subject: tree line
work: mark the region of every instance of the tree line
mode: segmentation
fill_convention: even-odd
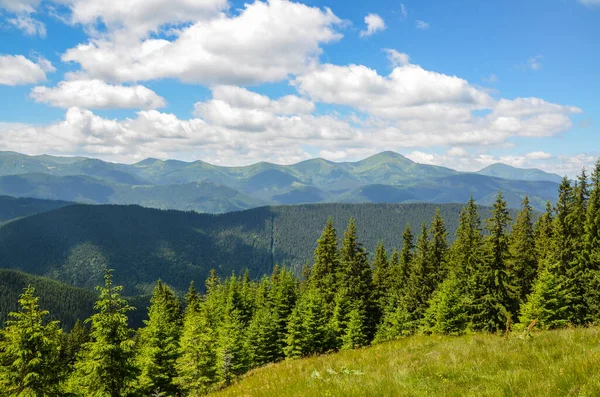
[[[297,276],[290,269],[276,265],[270,274],[256,280],[235,274],[221,279],[213,269],[201,295],[192,283],[182,303],[170,287],[160,281],[155,286],[144,327],[134,332],[128,325],[128,314],[134,309],[121,295],[121,287],[113,285],[111,271],[106,272],[93,315],[66,335],[56,321],[43,321],[49,313],[40,308],[32,286],[21,295],[19,311],[12,313],[0,335],[0,390],[7,396],[197,396],[227,385],[252,368],[276,361],[361,347],[418,333],[462,334],[469,332],[507,333],[516,328],[550,329],[567,326],[588,326],[597,323],[600,318],[600,160],[589,178],[585,171],[574,181],[565,178],[559,188],[559,199],[554,207],[548,204],[546,212],[536,220],[527,197],[513,222],[501,192],[497,196],[490,217],[483,222],[472,198],[461,211],[455,241],[449,245],[445,222],[438,210],[430,225],[423,224],[415,231],[407,224],[402,237],[402,249],[389,251],[380,243],[371,261],[361,243],[354,219],[350,219],[340,244],[332,219],[325,225],[314,252],[314,261]]]

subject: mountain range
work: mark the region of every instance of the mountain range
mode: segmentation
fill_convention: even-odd
[[[356,162],[334,162],[318,158],[290,165],[281,165],[263,162],[241,167],[227,167],[214,165],[201,161],[187,162],[175,160],[161,160],[150,158],[134,164],[119,164],[85,157],[29,156],[13,152],[0,152],[0,194],[12,196],[71,201],[92,204],[134,204],[161,209],[195,210],[199,212],[220,213],[269,205],[340,202],[345,203],[406,203],[417,202],[442,203],[465,202],[472,194],[478,204],[486,205],[491,204],[498,190],[502,190],[510,207],[517,208],[525,195],[529,196],[534,208],[542,210],[548,200],[555,201],[560,176],[535,169],[521,169],[502,164],[494,164],[474,173],[461,172],[448,168],[417,163],[395,152],[383,152]]]

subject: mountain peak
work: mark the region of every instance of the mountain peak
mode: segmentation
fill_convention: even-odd
[[[503,163],[494,163],[476,172],[477,174],[513,180],[538,181],[548,181],[560,183],[562,177],[556,174],[547,172],[534,168],[524,169],[526,168],[519,168]]]

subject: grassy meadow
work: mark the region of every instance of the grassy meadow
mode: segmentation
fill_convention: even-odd
[[[421,335],[357,350],[344,351],[334,354],[281,362],[251,371],[233,385],[212,395],[216,396],[288,397],[297,396],[493,396],[600,396],[600,328],[537,332],[528,337],[515,332],[507,338],[486,334],[477,334],[458,337]]]

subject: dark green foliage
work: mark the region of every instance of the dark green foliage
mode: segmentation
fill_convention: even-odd
[[[8,221],[23,217],[29,216],[38,213],[44,212],[63,207],[74,204],[72,202],[45,200],[30,198],[18,198],[6,196],[0,196],[0,225]]]
[[[342,349],[352,349],[362,347],[368,345],[369,343],[368,331],[365,326],[367,319],[363,308],[359,306],[351,310],[348,315],[348,319],[345,331],[342,337]]]
[[[224,316],[219,328],[219,334],[217,356],[217,373],[222,382],[226,384],[230,384],[234,377],[241,375],[249,369],[251,365],[249,354],[246,343],[246,325],[241,307],[242,303],[241,297],[236,290],[236,285],[229,285],[230,291]],[[232,283],[235,283],[235,277],[231,276]]]
[[[373,289],[373,299],[377,306],[377,322],[389,299],[389,296],[392,290],[392,275],[386,251],[383,244],[378,244],[372,264],[373,272],[373,283],[372,281]]]
[[[538,267],[543,268],[548,267],[553,251],[554,223],[553,210],[550,202],[547,202],[546,206],[546,210],[538,219],[535,223],[534,232],[536,252],[536,256],[538,260]]]
[[[277,318],[270,307],[262,307],[256,311],[252,320],[249,325],[247,338],[248,342],[248,347],[249,359],[253,366],[261,366],[271,362],[275,362],[281,357],[279,341]]]
[[[337,278],[339,271],[338,243],[336,231],[333,225],[333,219],[329,218],[325,227],[318,241],[314,254],[314,263],[311,269],[310,276],[310,281],[313,287],[321,293],[327,306],[331,307],[337,288]]]
[[[172,382],[176,376],[175,362],[179,354],[179,341],[182,325],[180,302],[169,287],[165,285],[159,280],[154,290],[148,311],[148,319],[145,323],[145,327],[140,330],[136,361],[140,372],[137,387],[142,394],[147,395],[154,393],[164,393],[172,395],[178,392],[178,387]]]
[[[538,268],[538,263],[533,225],[533,211],[526,196],[523,202],[523,207],[518,216],[509,236],[510,252],[510,257],[508,265],[508,272],[511,284],[515,286],[517,295],[520,303],[524,302],[531,291],[532,285],[536,277]]]
[[[508,241],[507,231],[510,219],[502,193],[499,192],[492,211],[492,217],[485,223],[489,234],[486,238],[485,245],[485,258],[474,271],[473,276],[473,294],[472,321],[474,329],[492,332],[504,330],[508,322],[513,322],[519,305],[513,289],[509,282],[506,265],[509,258]]]
[[[128,326],[127,313],[135,309],[120,295],[122,287],[113,285],[111,272],[106,270],[104,287],[98,287],[99,297],[94,307],[97,312],[87,320],[91,325],[90,342],[84,344],[79,358],[75,364],[75,368],[69,379],[69,386],[70,392],[77,396],[112,397],[119,397],[126,396],[132,393],[132,387],[137,373],[134,363],[134,343],[131,338],[132,332]]]
[[[19,300],[20,310],[9,314],[10,319],[6,324],[6,329],[0,332],[0,392],[2,396],[11,397],[40,396],[57,396],[59,392],[59,385],[65,373],[60,361],[62,331],[57,321],[53,321],[46,324],[44,319],[49,313],[40,309],[38,302],[39,298],[35,296],[35,289],[30,285],[21,296]]]
[[[150,295],[155,281],[160,278],[181,294],[187,289],[191,280],[198,282],[206,279],[213,268],[223,277],[248,267],[252,279],[271,273],[274,263],[284,263],[298,274],[304,264],[313,260],[318,238],[328,218],[332,217],[338,230],[346,225],[350,217],[354,217],[366,251],[373,253],[379,240],[389,247],[399,246],[400,225],[430,223],[437,207],[430,204],[324,204],[296,206],[268,207],[220,215],[214,215],[155,210],[132,206],[95,206],[75,205],[21,219],[0,227],[0,267],[17,269],[29,273],[48,276],[76,286],[91,288],[102,282],[103,272],[106,267],[115,269],[115,282],[126,286],[124,291],[128,296],[140,294]],[[448,231],[454,237],[460,205],[451,204],[440,206]],[[481,215],[489,213],[486,208]]]
[[[69,365],[73,365],[79,353],[84,345],[90,341],[89,331],[82,321],[78,320],[75,324],[68,335],[64,338],[63,351],[62,350],[63,357],[63,361]]]

